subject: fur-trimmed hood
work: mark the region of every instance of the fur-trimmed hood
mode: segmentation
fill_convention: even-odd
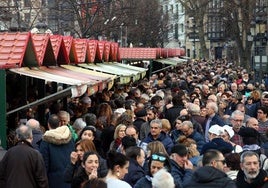
[[[43,140],[49,143],[51,143],[57,145],[65,144],[69,143],[72,138],[72,136],[71,132],[68,127],[69,126],[62,126],[55,129],[47,130],[43,136]]]

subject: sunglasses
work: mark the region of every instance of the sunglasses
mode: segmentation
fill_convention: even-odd
[[[167,159],[166,158],[165,156],[161,156],[156,154],[154,154],[150,157],[152,157],[152,160],[157,160],[163,162]]]
[[[215,160],[218,162],[222,162],[223,166],[224,165],[226,164],[226,160],[225,159],[223,160]]]

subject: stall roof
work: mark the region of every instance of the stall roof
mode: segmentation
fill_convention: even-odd
[[[176,57],[173,58],[161,59],[154,60],[161,63],[170,65],[175,66],[176,66],[183,63],[187,61],[187,60]]]
[[[165,59],[156,59],[158,60],[154,60],[157,62],[169,65],[176,66],[177,66],[178,63],[174,61]]]
[[[35,50],[32,42],[31,35],[29,32],[17,33],[11,33],[3,32],[5,33],[0,33],[0,69],[4,69],[20,67],[23,65],[21,64],[26,64],[27,62],[28,66],[31,66],[38,65],[37,59],[35,55]]]
[[[42,71],[43,67],[37,67],[31,68],[24,67],[20,68],[15,68],[9,69],[10,71],[18,74],[35,78],[42,79],[48,81],[61,83],[69,85],[87,85],[94,84],[97,82],[89,79],[87,80],[80,78],[81,79],[76,78],[68,77],[61,75],[56,75],[50,72],[48,72],[43,70]]]
[[[135,81],[141,78],[142,75],[143,77],[142,71],[132,70],[121,67],[117,67],[117,66],[106,63],[99,63],[95,64],[78,64],[78,66],[89,69],[95,71],[102,72],[110,74],[119,76],[120,78],[120,83],[124,84],[129,83],[132,78],[134,82]]]
[[[156,59],[156,54],[157,56],[156,49],[157,48],[119,48],[119,59],[121,60],[125,59],[128,60],[132,59],[133,60],[151,60]]]

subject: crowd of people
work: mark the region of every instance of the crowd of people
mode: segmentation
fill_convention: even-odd
[[[92,96],[84,95],[78,98],[70,98],[66,107],[59,100],[49,105],[46,111],[47,123],[41,126],[36,115],[32,112],[26,123],[18,125],[16,131],[15,144],[6,151],[0,147],[0,187],[7,188],[22,187],[69,188],[164,188],[224,187],[231,188],[263,188],[268,187],[268,124],[268,91],[265,82],[258,83],[250,72],[225,60],[210,61],[196,60],[169,70],[153,74],[149,79],[145,78],[137,82],[126,85],[116,85],[111,91],[105,90]]]

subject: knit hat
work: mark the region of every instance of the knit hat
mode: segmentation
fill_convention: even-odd
[[[241,127],[238,133],[242,138],[244,146],[245,145],[260,144],[258,143],[259,137],[260,135],[258,131],[253,128],[249,127]]]
[[[238,133],[241,137],[247,137],[258,138],[259,136],[259,132],[253,128],[249,127],[243,127],[242,129],[241,127]]]

